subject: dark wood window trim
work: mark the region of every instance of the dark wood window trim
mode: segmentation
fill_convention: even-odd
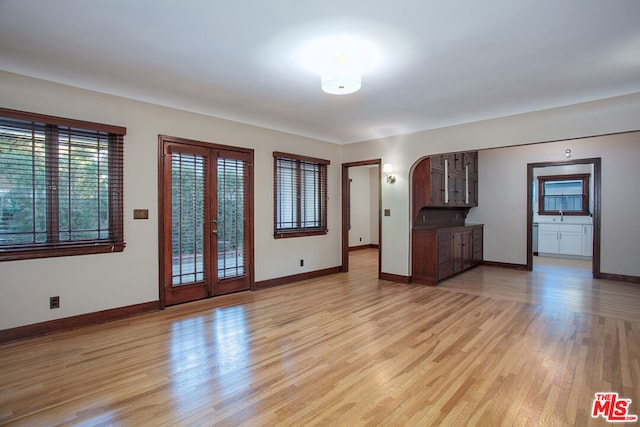
[[[319,235],[327,234],[327,181],[329,160],[320,159],[306,156],[280,152],[273,152],[274,164],[274,238],[286,238]],[[312,201],[315,212],[313,224],[305,224],[303,220],[305,205],[301,189],[303,185],[303,169],[308,166],[314,169],[315,196]],[[285,165],[291,173],[291,187],[287,188],[282,176]],[[291,218],[286,225],[281,212],[288,208],[291,213]],[[285,198],[287,191],[291,202],[287,202]]]
[[[549,182],[570,181],[582,180],[582,191],[581,210],[569,210],[561,212],[563,215],[574,216],[586,216],[590,215],[589,208],[589,194],[590,174],[573,174],[569,175],[558,175],[538,176],[538,215],[559,215],[561,214],[559,210],[545,210],[545,183]]]
[[[29,241],[12,241],[8,235],[15,235],[16,231],[0,230],[0,261],[117,252],[124,251],[123,178],[124,137],[127,129],[123,127],[0,108],[0,116],[2,120],[0,148],[10,149],[15,132],[24,132],[27,128],[32,129],[32,136],[23,141],[32,147],[31,152],[35,153],[36,135],[38,131],[38,144],[44,144],[44,154],[37,157],[42,164],[38,182],[33,177],[30,185],[28,180],[21,183],[23,192],[14,192],[15,197],[34,197],[40,184],[44,189],[41,203],[37,206],[34,200],[31,214],[35,232],[35,217],[45,211],[44,220],[45,228],[36,232],[46,234],[46,238],[33,238]],[[105,152],[107,161],[105,181],[99,181],[107,186],[106,195],[97,194],[96,200],[98,212],[107,203],[108,224],[103,227],[101,219],[97,221],[96,229],[75,228],[71,223],[71,213],[67,215],[69,222],[66,229],[61,231],[60,206],[62,196],[70,211],[70,201],[78,201],[72,194],[74,172],[81,171],[72,166],[71,161],[79,158],[88,159],[93,148]],[[71,153],[72,146],[82,139],[80,150],[63,159],[65,152],[61,148]],[[64,183],[60,175],[61,162],[66,162],[68,171]],[[95,175],[96,180],[101,179],[99,160]],[[8,174],[5,180],[8,186],[13,185]],[[63,148],[61,134],[68,142]],[[7,154],[6,162],[16,164]],[[36,157],[28,157],[34,166]],[[96,237],[86,237],[92,232],[96,232]],[[24,150],[21,155],[30,156]],[[60,195],[65,190],[67,195]],[[11,179],[16,179],[15,173]],[[86,191],[86,186],[81,188]]]

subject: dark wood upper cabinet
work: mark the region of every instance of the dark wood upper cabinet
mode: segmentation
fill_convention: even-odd
[[[480,264],[483,258],[483,225],[465,225],[465,218],[470,208],[478,205],[478,152],[461,152],[431,156],[423,159],[414,167],[412,179],[413,213],[412,254],[412,282],[433,285],[442,280]]]
[[[468,168],[469,176],[473,176],[478,177],[478,152],[463,152],[464,163]]]
[[[415,166],[412,178],[414,213],[414,218],[423,207],[474,207],[478,205],[478,152],[463,152],[431,156],[422,160]]]

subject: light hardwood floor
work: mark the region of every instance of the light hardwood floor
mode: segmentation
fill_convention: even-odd
[[[376,280],[376,250],[354,251],[349,272],[254,292],[240,293],[178,306],[159,312],[0,346],[0,425],[95,425],[150,426],[169,425],[276,426],[300,425],[483,426],[512,425],[574,426],[607,425],[606,421],[589,417],[595,393],[613,391],[631,400],[630,413],[640,415],[640,286],[593,279],[561,270],[525,272],[481,266],[434,287],[400,284]]]

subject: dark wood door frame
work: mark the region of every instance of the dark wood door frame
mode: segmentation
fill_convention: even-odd
[[[341,271],[345,272],[349,271],[349,240],[350,218],[350,203],[349,168],[353,167],[375,165],[378,167],[378,251],[378,278],[380,278],[381,272],[382,238],[382,232],[381,228],[382,218],[381,182],[382,172],[382,168],[381,159],[372,159],[363,161],[344,163],[342,165],[342,257]]]
[[[594,278],[601,278],[600,264],[601,246],[601,238],[600,234],[601,226],[601,158],[589,158],[585,159],[581,159],[553,162],[529,163],[527,166],[527,267],[528,272],[533,270],[533,203],[532,198],[534,169],[551,166],[556,166],[579,165],[588,164],[593,165],[593,181],[594,185],[593,198],[593,215],[592,219],[593,235],[592,272]]]

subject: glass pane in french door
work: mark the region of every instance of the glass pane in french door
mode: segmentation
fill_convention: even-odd
[[[217,169],[217,200],[218,230],[217,261],[218,279],[223,279],[244,276],[245,272],[246,249],[245,244],[245,196],[244,192],[246,176],[245,172],[246,166],[244,161],[226,158],[218,158]]]
[[[177,286],[204,281],[205,277],[204,255],[205,211],[205,157],[198,155],[181,153],[177,152],[171,156],[171,180],[172,224],[171,228],[172,256],[172,285]]]

